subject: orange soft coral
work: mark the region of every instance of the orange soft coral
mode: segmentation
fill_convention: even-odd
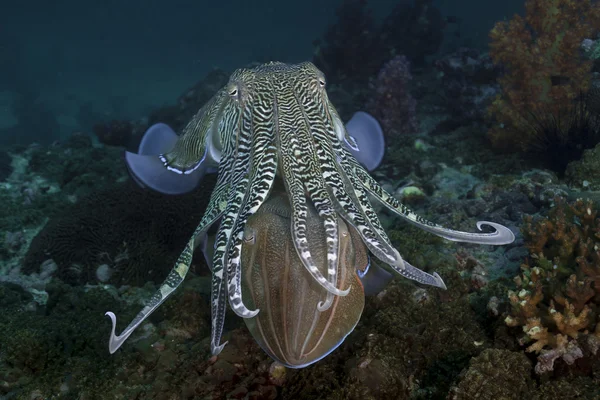
[[[522,135],[536,122],[531,121],[531,116],[542,112],[560,115],[564,112],[564,106],[572,103],[581,92],[587,91],[590,83],[592,62],[583,59],[580,55],[580,46],[583,39],[596,36],[600,24],[600,4],[589,0],[527,0],[525,4],[526,11],[525,18],[517,15],[510,21],[497,23],[490,33],[490,55],[495,63],[503,65],[507,73],[499,80],[503,93],[490,105],[489,112],[497,122],[490,132],[490,136],[495,145],[505,148],[520,147],[521,150],[528,150],[535,135]]]

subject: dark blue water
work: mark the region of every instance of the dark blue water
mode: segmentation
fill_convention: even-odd
[[[314,52],[313,41],[322,36],[328,25],[335,21],[335,10],[340,2],[315,0],[282,2],[263,0],[202,1],[176,0],[168,3],[156,0],[142,1],[82,1],[66,0],[54,2],[33,1],[21,2],[4,2],[0,16],[0,129],[12,126],[16,121],[12,105],[16,97],[27,95],[26,103],[35,101],[37,109],[31,114],[42,114],[39,124],[31,125],[32,130],[47,127],[46,140],[70,135],[74,131],[91,129],[77,116],[81,109],[100,118],[140,118],[152,108],[171,101],[216,66],[229,71],[256,61],[261,62],[273,60],[292,62],[311,60]],[[460,21],[461,42],[473,46],[485,47],[488,31],[494,22],[519,11],[522,6],[519,0],[501,2],[461,1],[434,1],[444,15],[457,17]],[[390,0],[368,1],[376,18],[382,18],[399,2]],[[445,38],[454,42],[446,45],[453,47],[459,43],[454,39]]]

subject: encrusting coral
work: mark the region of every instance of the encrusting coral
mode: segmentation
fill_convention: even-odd
[[[597,354],[600,347],[600,319],[598,314],[600,302],[600,220],[591,200],[578,199],[570,205],[558,198],[557,203],[546,218],[535,221],[528,216],[522,229],[531,256],[521,267],[522,273],[514,279],[519,290],[509,292],[508,296],[511,307],[510,315],[504,320],[510,327],[521,327],[525,335],[520,340],[521,344],[528,344],[527,351],[540,354],[535,369],[538,374],[554,370],[554,361],[561,359],[571,366],[577,359]]]

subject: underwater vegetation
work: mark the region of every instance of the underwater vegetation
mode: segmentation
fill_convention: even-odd
[[[597,117],[589,115],[594,112],[578,100],[586,95],[591,87],[593,61],[586,57],[581,47],[584,40],[596,37],[600,29],[600,4],[589,0],[526,0],[525,5],[525,16],[516,15],[509,21],[498,22],[490,33],[490,56],[504,71],[499,79],[501,92],[487,110],[494,122],[488,134],[495,146],[502,149],[515,149],[542,159],[544,166],[561,173],[569,162],[579,158],[585,148],[589,148],[596,144],[598,137]]]

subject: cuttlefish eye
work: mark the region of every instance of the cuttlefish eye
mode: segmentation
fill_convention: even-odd
[[[227,92],[230,97],[236,100],[240,99],[239,98],[239,94],[240,92],[238,84],[234,83],[231,84],[230,83],[227,89]]]
[[[328,292],[314,280],[303,265],[296,251],[291,234],[291,211],[287,194],[273,195],[247,222],[245,232],[254,237],[254,242],[245,242],[242,247],[242,300],[249,308],[262,310],[255,317],[244,320],[251,334],[267,354],[287,367],[301,368],[320,360],[338,347],[357,324],[364,307],[364,290],[356,271],[364,269],[368,262],[367,251],[358,234],[350,231],[352,227],[348,225],[340,218],[338,222],[340,251],[337,286],[344,289],[350,287],[348,296],[334,296],[333,305],[324,311],[318,311],[318,305],[327,299]],[[314,259],[323,274],[327,274],[326,234],[322,221],[314,207],[310,207],[308,217],[309,241]]]
[[[323,88],[326,86],[326,81],[324,77],[319,77],[318,80],[319,86]]]

